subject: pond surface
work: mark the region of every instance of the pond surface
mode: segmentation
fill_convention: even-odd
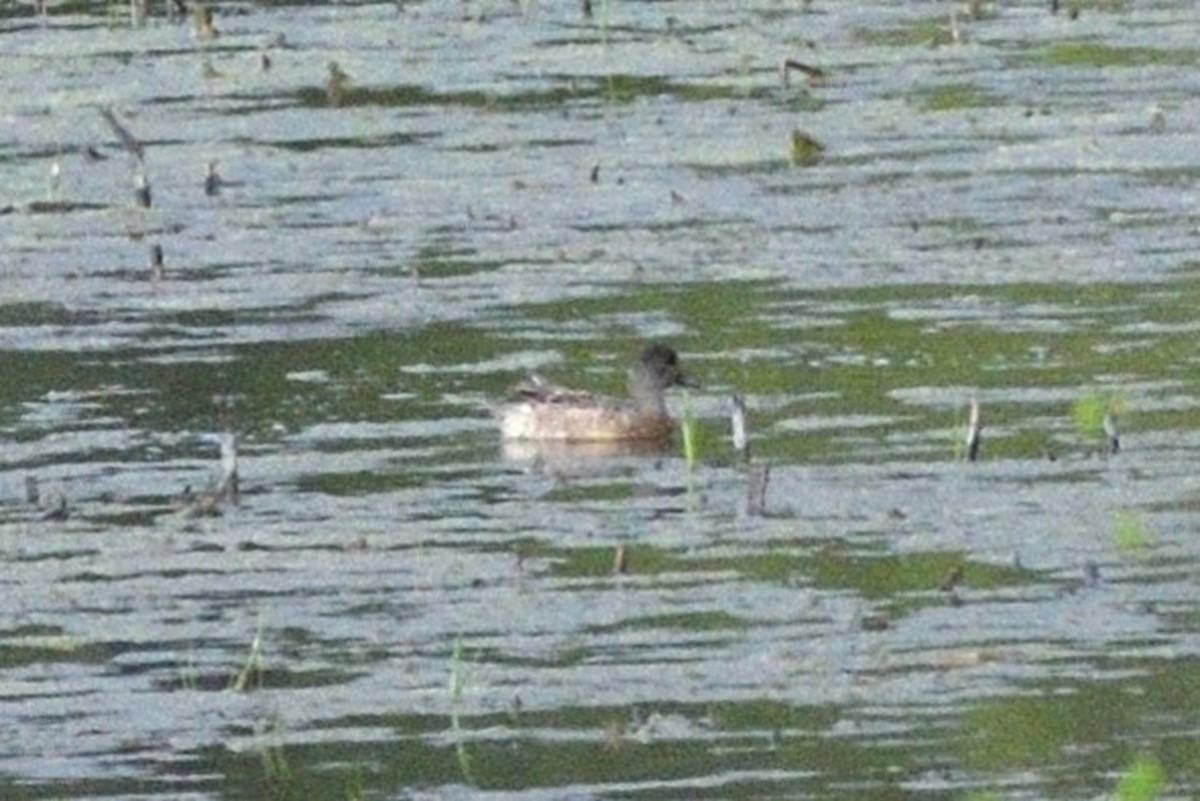
[[[382,4],[215,4],[216,37],[157,6],[137,25],[118,4],[0,5],[3,287],[0,291],[0,795],[7,799],[120,798],[1098,798],[1139,774],[1170,799],[1200,795],[1200,329],[1199,6],[1186,2],[1093,2],[1052,15],[1045,1],[986,3],[977,17],[944,2],[614,2],[574,3],[431,0]],[[702,388],[671,395],[672,409],[694,420],[691,459],[678,439],[661,453],[503,447],[488,411],[526,371],[616,394],[625,365],[648,339],[671,341]],[[237,435],[240,496],[209,494],[226,435]],[[751,436],[749,464],[730,445],[730,397],[745,398]],[[973,399],[984,419],[978,460],[965,461],[964,431]],[[120,127],[144,144],[142,163],[122,146]],[[134,201],[141,172],[153,193],[148,209]]]

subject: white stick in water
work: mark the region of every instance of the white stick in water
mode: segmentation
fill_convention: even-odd
[[[732,439],[734,449],[744,461],[750,459],[745,402],[741,395],[735,393],[731,398],[732,409],[731,416]]]
[[[1120,448],[1119,433],[1116,415],[1109,413],[1103,417],[1103,427],[1108,443],[1108,450],[1110,455],[1114,455],[1118,453]]]
[[[106,107],[100,107],[99,112],[119,139],[124,149],[128,152],[140,163],[144,163],[144,146],[116,116],[112,110]]]
[[[770,478],[770,468],[767,464],[749,468],[748,477],[746,512],[748,516],[756,517],[764,514],[766,494]]]
[[[972,462],[976,461],[981,443],[981,434],[982,426],[980,406],[978,398],[972,398],[970,405],[969,419],[966,437],[966,459]]]
[[[238,471],[238,458],[235,435],[230,432],[226,432],[220,436],[221,468],[219,478],[216,486],[219,493],[226,501],[237,504],[239,500]]]

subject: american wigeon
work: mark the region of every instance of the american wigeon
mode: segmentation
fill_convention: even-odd
[[[656,343],[647,346],[628,372],[628,399],[620,400],[600,397],[587,392],[556,387],[535,376],[514,388],[518,401],[500,408],[498,415],[502,436],[507,440],[577,442],[607,442],[667,439],[674,426],[665,404],[664,391],[673,386],[697,386],[682,372],[676,352],[664,344]]]

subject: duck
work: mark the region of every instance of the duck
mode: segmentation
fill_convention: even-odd
[[[516,400],[498,410],[497,415],[502,438],[508,441],[575,443],[605,443],[659,441],[668,439],[675,426],[665,403],[665,391],[676,386],[695,387],[699,386],[682,370],[679,357],[674,349],[664,343],[650,343],[628,370],[627,397],[623,399],[607,398],[587,392],[555,386],[534,375],[514,388]]]

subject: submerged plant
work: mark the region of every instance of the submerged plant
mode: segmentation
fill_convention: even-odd
[[[1126,770],[1117,784],[1114,795],[1116,801],[1151,801],[1156,798],[1164,780],[1162,767],[1154,757],[1149,755],[1139,755]]]
[[[465,683],[463,672],[461,638],[456,637],[451,654],[451,669],[448,689],[450,693],[451,707],[451,729],[455,736],[455,750],[457,762],[464,779],[470,784],[475,784],[470,761],[470,756],[466,749],[466,745],[460,718],[461,701]]]
[[[269,734],[273,739],[269,742],[263,740],[259,755],[261,759],[264,773],[269,781],[277,784],[284,785],[292,779],[292,771],[282,744],[283,736],[283,727],[281,721],[277,718],[272,718],[264,731],[259,733],[264,735]]]
[[[362,764],[355,762],[347,779],[346,797],[347,801],[361,801],[364,797],[364,785]]]

